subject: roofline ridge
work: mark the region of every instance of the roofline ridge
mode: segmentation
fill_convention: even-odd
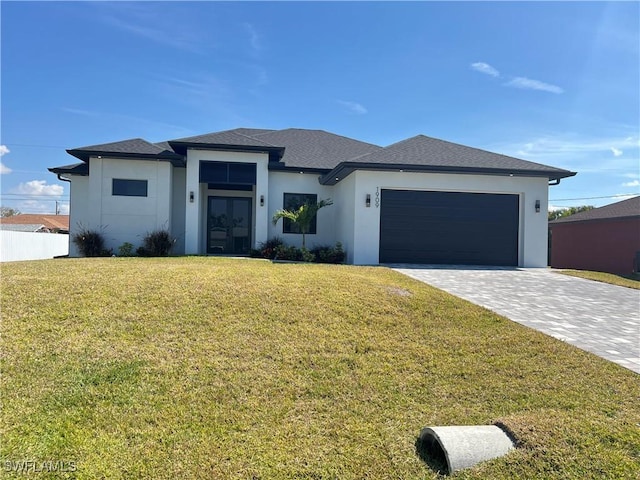
[[[253,136],[242,134],[232,130],[231,133],[251,140],[258,140],[270,146],[277,148],[282,148],[284,147],[280,147],[269,142],[263,141],[265,140],[258,139]]]

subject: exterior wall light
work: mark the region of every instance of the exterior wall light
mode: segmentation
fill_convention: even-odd
[[[541,206],[540,205],[540,200],[536,200],[535,205],[535,209],[536,213],[539,213],[540,211]]]
[[[365,205],[368,209],[371,205],[371,195],[367,193],[366,196],[365,203]]]
[[[189,201],[190,203],[194,203],[194,193],[195,192],[191,191],[189,193]]]
[[[264,206],[264,195],[260,195],[260,206]]]

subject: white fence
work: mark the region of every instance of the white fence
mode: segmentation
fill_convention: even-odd
[[[40,233],[9,231],[2,230],[0,233],[0,262],[4,262],[26,260],[49,259],[58,256],[67,255],[69,251],[69,234]]]

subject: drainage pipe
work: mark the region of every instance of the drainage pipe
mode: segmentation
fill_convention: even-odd
[[[446,463],[448,474],[473,466],[481,462],[503,456],[514,448],[514,442],[501,428],[495,425],[483,425],[479,426],[442,426],[426,427],[421,431],[419,439],[425,452],[436,461]]]

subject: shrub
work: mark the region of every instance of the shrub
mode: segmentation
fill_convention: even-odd
[[[83,228],[71,237],[82,256],[88,257],[111,256],[111,250],[106,250],[104,247],[104,239],[102,233],[94,230],[90,230]]]
[[[258,250],[262,258],[273,259],[275,258],[277,247],[284,246],[284,242],[281,238],[277,237],[272,237],[274,238],[269,239],[265,242],[260,243]]]
[[[124,257],[128,257],[133,256],[133,246],[132,244],[128,242],[124,242],[123,244],[118,247],[118,256]]]
[[[316,259],[316,255],[308,250],[304,247],[303,246],[300,250],[300,259],[304,262],[314,262]]]
[[[143,245],[137,249],[137,254],[141,256],[150,257],[168,256],[175,241],[171,236],[169,231],[163,229],[161,230],[157,230],[146,234],[143,240]]]
[[[336,247],[327,245],[319,246],[314,247],[310,252],[315,255],[315,261],[318,263],[326,263],[339,264],[344,263],[345,257],[345,253],[342,247],[341,242],[337,242],[335,246]]]
[[[281,244],[276,247],[274,251],[275,255],[274,255],[273,259],[281,260],[294,261],[299,261],[303,258],[300,250],[294,246],[288,246]]]

